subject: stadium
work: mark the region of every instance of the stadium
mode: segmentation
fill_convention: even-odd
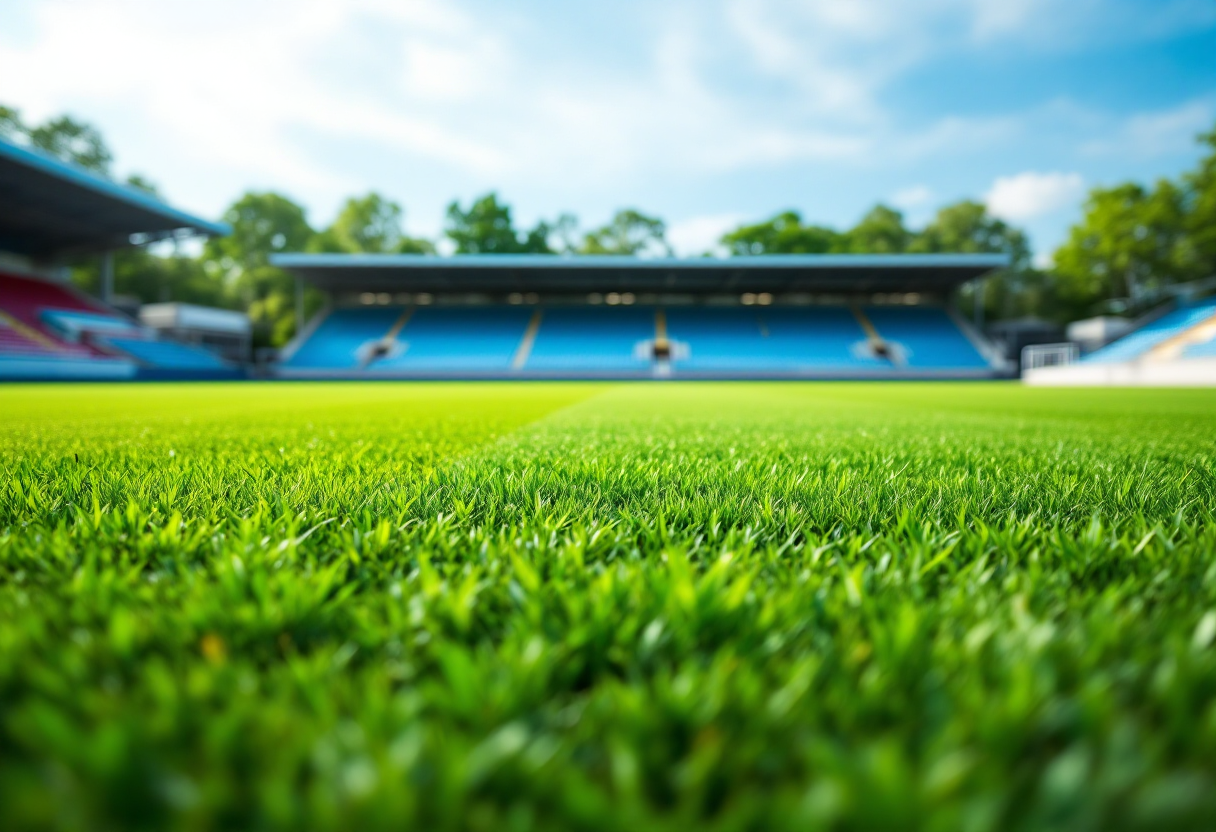
[[[957,310],[959,287],[977,284],[1011,263],[1004,254],[783,255],[721,259],[626,258],[615,256],[484,255],[443,258],[421,255],[273,254],[269,261],[296,277],[297,336],[265,367],[251,365],[249,322],[234,312],[179,304],[146,304],[135,318],[111,306],[112,272],[93,298],[38,265],[84,254],[103,254],[103,271],[116,249],[190,237],[224,236],[229,230],[30,150],[0,141],[0,184],[8,206],[0,214],[0,246],[11,267],[0,275],[0,379],[239,379],[254,374],[281,378],[554,379],[999,379],[1016,375],[1022,357],[1004,351]],[[1216,300],[1182,296],[1154,308],[1111,341],[1100,339],[1083,358],[1073,343],[1029,348],[1026,381],[1032,384],[1207,385],[1216,379]],[[321,291],[325,306],[309,320],[304,316],[303,287]]]
[[[328,294],[332,307],[301,328],[301,337],[285,348],[279,371],[283,376],[558,378],[992,378],[1007,372],[1002,357],[946,303],[953,289],[1007,264],[1003,255],[737,257],[730,261],[531,256],[471,256],[443,260],[422,256],[370,257],[284,254],[271,261]]]
[[[1066,330],[1042,319],[985,322],[986,287],[1016,285],[1017,247],[968,243],[947,251],[790,252],[711,257],[512,253],[420,253],[418,240],[342,252],[340,234],[291,235],[282,212],[284,200],[248,194],[218,223],[26,144],[0,140],[0,829],[11,830],[173,829],[682,830],[1212,830],[1216,819],[1216,282],[1179,279],[1107,315],[1076,320]],[[156,250],[194,247],[210,260],[191,274],[225,304],[183,300]],[[119,293],[125,261],[157,277],[140,298]]]

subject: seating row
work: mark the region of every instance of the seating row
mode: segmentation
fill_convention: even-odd
[[[1133,361],[1145,356],[1156,348],[1161,347],[1190,330],[1216,317],[1216,298],[1210,298],[1196,303],[1187,304],[1168,312],[1145,325],[1083,358],[1082,362],[1095,363],[1112,363]],[[1183,357],[1202,357],[1216,353],[1216,346],[1212,346],[1208,344],[1194,344],[1182,349]]]
[[[919,370],[984,371],[990,365],[946,311],[936,307],[745,307],[556,306],[412,307],[377,306],[333,309],[286,358],[282,366],[289,371],[365,371],[372,374],[590,374],[647,374],[661,361],[675,373],[708,374],[786,373],[791,374]]]
[[[162,370],[215,371],[226,369],[226,364],[204,349],[174,342],[156,340],[153,332],[67,286],[52,281],[18,275],[0,274],[0,377],[91,376],[95,369],[101,376],[130,375],[137,366]]]

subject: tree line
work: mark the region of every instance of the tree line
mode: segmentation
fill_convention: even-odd
[[[1205,152],[1198,165],[1175,180],[1163,179],[1151,187],[1130,183],[1091,190],[1081,218],[1055,253],[1051,269],[1035,269],[1026,233],[990,214],[981,202],[966,200],[943,207],[922,229],[909,228],[900,211],[879,203],[849,229],[841,230],[805,221],[799,212],[790,209],[725,233],[719,246],[728,256],[829,253],[1005,253],[1011,256],[1011,267],[977,287],[964,287],[961,302],[974,303],[976,290],[989,320],[1033,315],[1059,322],[1100,313],[1133,314],[1157,303],[1170,286],[1216,275],[1216,130],[1198,138]],[[197,256],[129,248],[115,256],[115,291],[148,302],[175,300],[244,310],[253,318],[258,344],[282,345],[294,334],[294,285],[291,277],[268,263],[275,252],[437,254],[436,241],[406,235],[402,205],[375,192],[347,199],[331,225],[314,229],[301,205],[276,192],[247,192],[226,209],[222,219],[233,227],[232,236],[209,240]],[[455,254],[671,255],[665,221],[632,208],[620,210],[603,226],[582,230],[575,215],[564,213],[526,228],[517,226],[510,205],[493,191],[464,205],[456,200],[447,207],[444,237]],[[113,156],[96,128],[63,115],[36,126],[25,125],[16,110],[0,106],[0,137],[21,142],[108,177]],[[96,259],[73,263],[72,279],[85,289],[95,290],[100,280]],[[141,176],[131,175],[125,183],[156,196],[156,187]],[[305,305],[310,315],[324,301],[310,292]]]

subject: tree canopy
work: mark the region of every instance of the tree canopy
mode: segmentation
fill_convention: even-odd
[[[444,234],[455,243],[457,254],[517,254],[524,253],[545,254],[554,253],[549,244],[551,226],[542,221],[526,232],[515,230],[510,206],[499,201],[497,193],[491,192],[473,202],[467,210],[461,208],[459,202],[453,201],[447,209],[448,224]]]
[[[370,192],[364,196],[349,198],[332,224],[315,236],[309,245],[309,251],[341,253],[399,253],[434,254],[434,245],[428,240],[406,236],[403,227],[404,212],[401,206],[375,192]]]
[[[845,235],[845,250],[852,253],[884,254],[905,252],[913,237],[913,233],[906,228],[902,213],[880,203],[873,208],[851,229]]]
[[[1020,271],[1030,266],[1031,251],[1025,233],[990,215],[983,204],[968,199],[940,209],[933,220],[920,232],[912,236],[906,248],[908,252],[939,253],[1003,253],[1011,256],[1011,270]]]
[[[837,252],[843,250],[844,238],[839,232],[827,227],[803,223],[801,216],[796,210],[786,210],[763,222],[741,226],[725,234],[721,239],[721,244],[731,255],[744,256],[779,254],[816,254]]]
[[[113,157],[98,131],[90,125],[76,121],[67,116],[61,116],[27,131],[28,140],[33,147],[97,173],[108,175]]]
[[[624,209],[616,213],[610,222],[587,233],[584,237],[579,253],[591,255],[672,255],[672,250],[666,239],[666,225],[661,219],[643,214],[635,209]]]

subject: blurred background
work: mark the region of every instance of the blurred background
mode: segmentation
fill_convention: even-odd
[[[249,312],[257,345],[282,345],[296,332],[291,279],[267,263],[272,251],[565,252],[713,255],[818,252],[1006,251],[1014,266],[983,290],[986,321],[1034,318],[1056,324],[1095,314],[1135,315],[1159,301],[1161,286],[1200,279],[1216,271],[1213,127],[1216,113],[1216,5],[1206,0],[938,0],[934,2],[766,0],[577,3],[464,0],[163,3],[149,0],[6,0],[0,20],[0,133],[153,192],[169,203],[233,225],[233,236],[117,252],[114,269],[117,294],[147,303],[174,299]],[[71,276],[81,288],[96,289],[99,264],[81,257]]]

